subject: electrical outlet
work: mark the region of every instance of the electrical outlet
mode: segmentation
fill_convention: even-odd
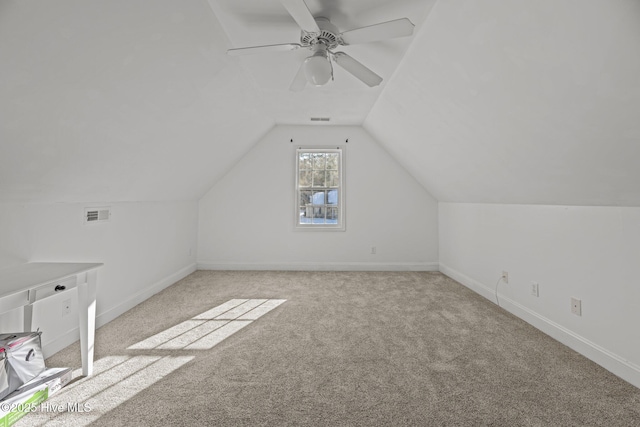
[[[67,299],[62,302],[62,317],[64,317],[68,316],[71,312],[71,299]]]
[[[373,246],[371,248],[371,254],[376,254],[376,248],[377,247]]]
[[[573,297],[571,299],[571,312],[577,316],[581,316],[581,300]]]
[[[508,273],[507,271],[503,271],[501,277],[504,282],[508,284],[509,282],[509,278]]]
[[[539,297],[539,286],[537,282],[532,282],[531,285],[531,295],[536,296],[534,297]]]

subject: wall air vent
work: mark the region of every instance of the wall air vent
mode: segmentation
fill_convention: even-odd
[[[85,208],[84,215],[84,221],[86,224],[101,223],[109,221],[111,216],[110,207],[93,207],[91,208]]]
[[[330,120],[330,118],[328,117],[311,117],[310,120],[314,122],[329,122]]]

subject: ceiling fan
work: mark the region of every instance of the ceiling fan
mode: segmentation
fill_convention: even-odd
[[[326,18],[313,16],[303,0],[280,0],[284,7],[301,28],[300,43],[293,43],[257,46],[230,49],[226,52],[230,55],[239,55],[280,51],[288,51],[303,48],[309,49],[313,54],[304,60],[290,87],[294,91],[300,91],[309,83],[315,86],[322,86],[333,78],[333,62],[340,66],[367,85],[373,87],[379,85],[383,79],[374,72],[344,52],[333,51],[339,46],[343,46],[413,35],[414,24],[407,18],[398,19],[342,32]]]

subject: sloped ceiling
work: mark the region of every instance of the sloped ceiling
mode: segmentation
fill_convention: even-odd
[[[342,70],[336,70],[336,81],[318,90],[310,87],[298,94],[288,91],[290,82],[308,51],[243,58],[228,57],[226,51],[229,47],[299,41],[300,30],[278,0],[110,0],[106,1],[66,0],[1,0],[0,5],[0,202],[132,201],[198,199],[277,123],[309,123],[311,116],[330,116],[333,124],[361,124],[378,97],[381,88],[370,89]],[[401,0],[389,5],[384,0],[307,1],[312,13],[323,15],[345,30],[406,16],[420,24],[434,1]],[[344,48],[388,80],[412,38],[407,38]]]
[[[206,1],[137,0],[97,1],[71,0],[42,1],[2,0],[0,7],[0,201],[104,201],[178,200],[198,198],[274,124],[273,119],[259,110],[238,66],[225,55],[226,41],[224,34]]]
[[[293,92],[288,89],[303,61],[311,53],[306,48],[292,51],[242,56],[234,58],[246,72],[248,85],[256,89],[256,97],[278,124],[310,124],[310,117],[330,117],[332,125],[361,125],[402,58],[412,39],[408,37],[340,47],[335,50],[346,52],[384,78],[383,85],[371,89],[338,66],[334,67],[334,80],[322,87],[309,86],[302,92]],[[278,0],[209,0],[210,5],[219,19],[229,39],[229,46],[234,48],[285,43],[300,43],[300,28]],[[407,16],[415,25],[421,25],[436,0],[399,0],[391,2],[387,0],[304,0],[313,16],[328,18],[341,32]]]
[[[392,81],[387,86],[363,125],[440,201],[465,202],[640,206],[640,2],[623,0],[459,1],[438,1],[417,35]]]
[[[301,51],[246,57],[227,57],[227,48],[298,41],[300,31],[278,0],[55,0],[1,0],[0,5],[0,202],[129,201],[198,199],[276,124],[308,124],[311,116],[329,116],[333,125],[362,125],[440,201],[601,205],[640,205],[640,2],[629,0],[496,0],[470,1],[400,0],[306,0],[314,16],[326,16],[343,31],[405,16],[416,24],[417,33],[412,37],[343,48],[385,78],[381,86],[371,89],[337,67],[334,83],[293,94],[287,89],[306,53]]]

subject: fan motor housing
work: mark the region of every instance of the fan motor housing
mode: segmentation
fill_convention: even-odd
[[[317,24],[320,29],[320,33],[309,33],[303,30],[300,39],[302,45],[311,47],[317,44],[321,43],[328,49],[332,49],[341,44],[338,30],[327,18],[321,17],[314,18]]]

